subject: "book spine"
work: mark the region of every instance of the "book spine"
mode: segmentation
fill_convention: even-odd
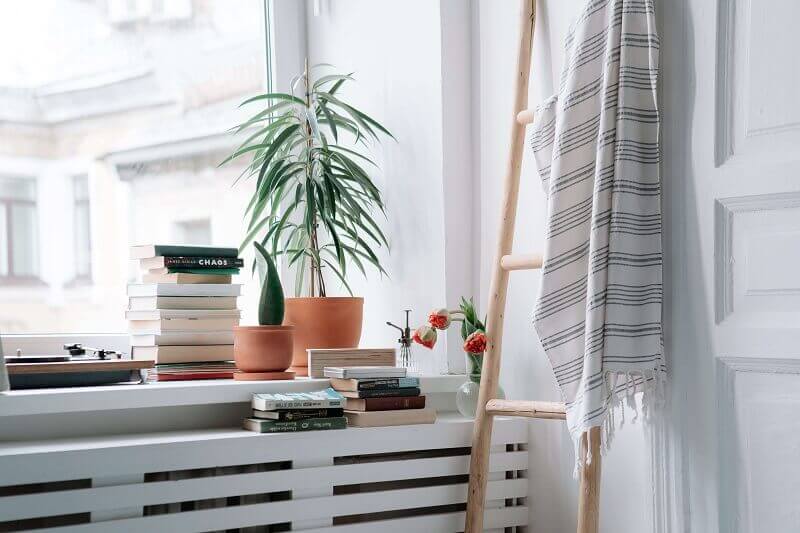
[[[235,275],[239,273],[240,269],[236,267],[167,267],[167,273],[182,273],[187,274],[210,275]]]
[[[330,408],[343,408],[343,400],[339,399],[313,400],[265,400],[257,398],[253,400],[253,408],[264,411],[273,410],[317,409]]]
[[[406,377],[407,378],[384,378],[376,379],[358,380],[358,390],[394,389],[403,388],[419,387],[419,379]]]
[[[197,257],[175,256],[164,256],[164,267],[171,268],[193,268],[197,269],[210,268],[241,268],[244,266],[243,259],[239,258],[223,257]]]
[[[327,418],[343,416],[343,409],[307,409],[303,410],[295,410],[277,411],[277,418],[272,418],[270,419],[281,421],[294,421],[318,418]]]
[[[412,387],[410,388],[377,389],[369,390],[362,390],[358,391],[358,398],[399,397],[405,396],[408,397],[417,396],[421,393],[419,387]]]
[[[425,396],[417,396],[413,397],[398,397],[370,398],[364,399],[365,411],[372,411],[395,410],[424,408],[426,403]]]
[[[346,419],[343,415],[342,417],[323,418],[304,420],[286,421],[264,420],[250,420],[249,423],[263,433],[274,433],[334,429],[344,429],[347,423]],[[252,429],[245,425],[246,429]]]

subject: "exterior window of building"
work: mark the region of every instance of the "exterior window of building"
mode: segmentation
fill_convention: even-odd
[[[200,220],[192,220],[176,222],[175,227],[176,242],[199,245],[209,245],[212,243],[211,234],[211,223],[210,219],[202,219]]]
[[[246,164],[245,159],[218,166],[244,140],[229,131],[255,112],[255,107],[239,108],[242,101],[269,90],[272,0],[49,0],[44,11],[37,1],[9,0],[0,2],[0,335],[126,333],[127,284],[141,282],[141,266],[128,259],[132,244],[201,244],[237,247],[246,231],[243,215],[253,187],[249,181],[232,186]],[[245,292],[239,303],[247,314],[257,297]]]
[[[74,225],[73,229],[74,239],[73,251],[75,259],[75,281],[89,281],[91,277],[91,227],[88,179],[87,175],[74,176],[72,181],[73,189],[73,201]]]
[[[0,280],[5,284],[23,284],[37,279],[39,271],[38,234],[36,195],[36,183],[34,179],[1,177],[0,182]]]

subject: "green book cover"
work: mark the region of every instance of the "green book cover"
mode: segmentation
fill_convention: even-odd
[[[198,274],[221,275],[235,275],[239,274],[239,268],[194,268],[172,267],[168,267],[168,273],[183,273]]]
[[[161,245],[155,244],[149,245],[133,246],[131,258],[134,259],[143,257],[160,256],[199,257],[227,257],[234,258],[238,257],[238,249],[225,247],[203,246],[177,245]]]
[[[278,420],[272,420],[253,418],[245,418],[243,425],[244,429],[251,431],[263,433],[276,433],[319,430],[324,430],[345,429],[347,425],[346,418],[342,416],[340,417],[334,417],[286,421]]]

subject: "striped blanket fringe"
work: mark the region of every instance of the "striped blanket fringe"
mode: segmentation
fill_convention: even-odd
[[[542,346],[549,359],[567,409],[567,424],[576,449],[576,476],[581,465],[581,435],[594,427],[600,427],[601,451],[610,447],[615,429],[625,424],[625,404],[633,410],[632,421],[651,421],[663,408],[666,373],[661,322],[662,296],[661,191],[660,173],[659,114],[657,100],[659,40],[655,27],[654,0],[589,0],[567,34],[564,68],[558,93],[536,108],[530,141],[548,202],[547,229],[543,256],[542,279],[533,319]],[[642,393],[641,408],[633,397]]]

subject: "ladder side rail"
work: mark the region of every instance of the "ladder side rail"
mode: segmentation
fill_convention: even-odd
[[[509,273],[501,265],[502,257],[511,254],[513,243],[526,126],[517,122],[516,115],[527,108],[533,37],[535,25],[535,0],[521,0],[519,23],[519,44],[517,52],[516,81],[509,157],[504,180],[504,190],[498,238],[489,297],[487,319],[488,346],[483,358],[482,373],[473,433],[465,526],[465,533],[481,533],[483,526],[483,509],[485,503],[488,461],[493,422],[492,415],[486,412],[486,403],[497,396],[504,317]]]

